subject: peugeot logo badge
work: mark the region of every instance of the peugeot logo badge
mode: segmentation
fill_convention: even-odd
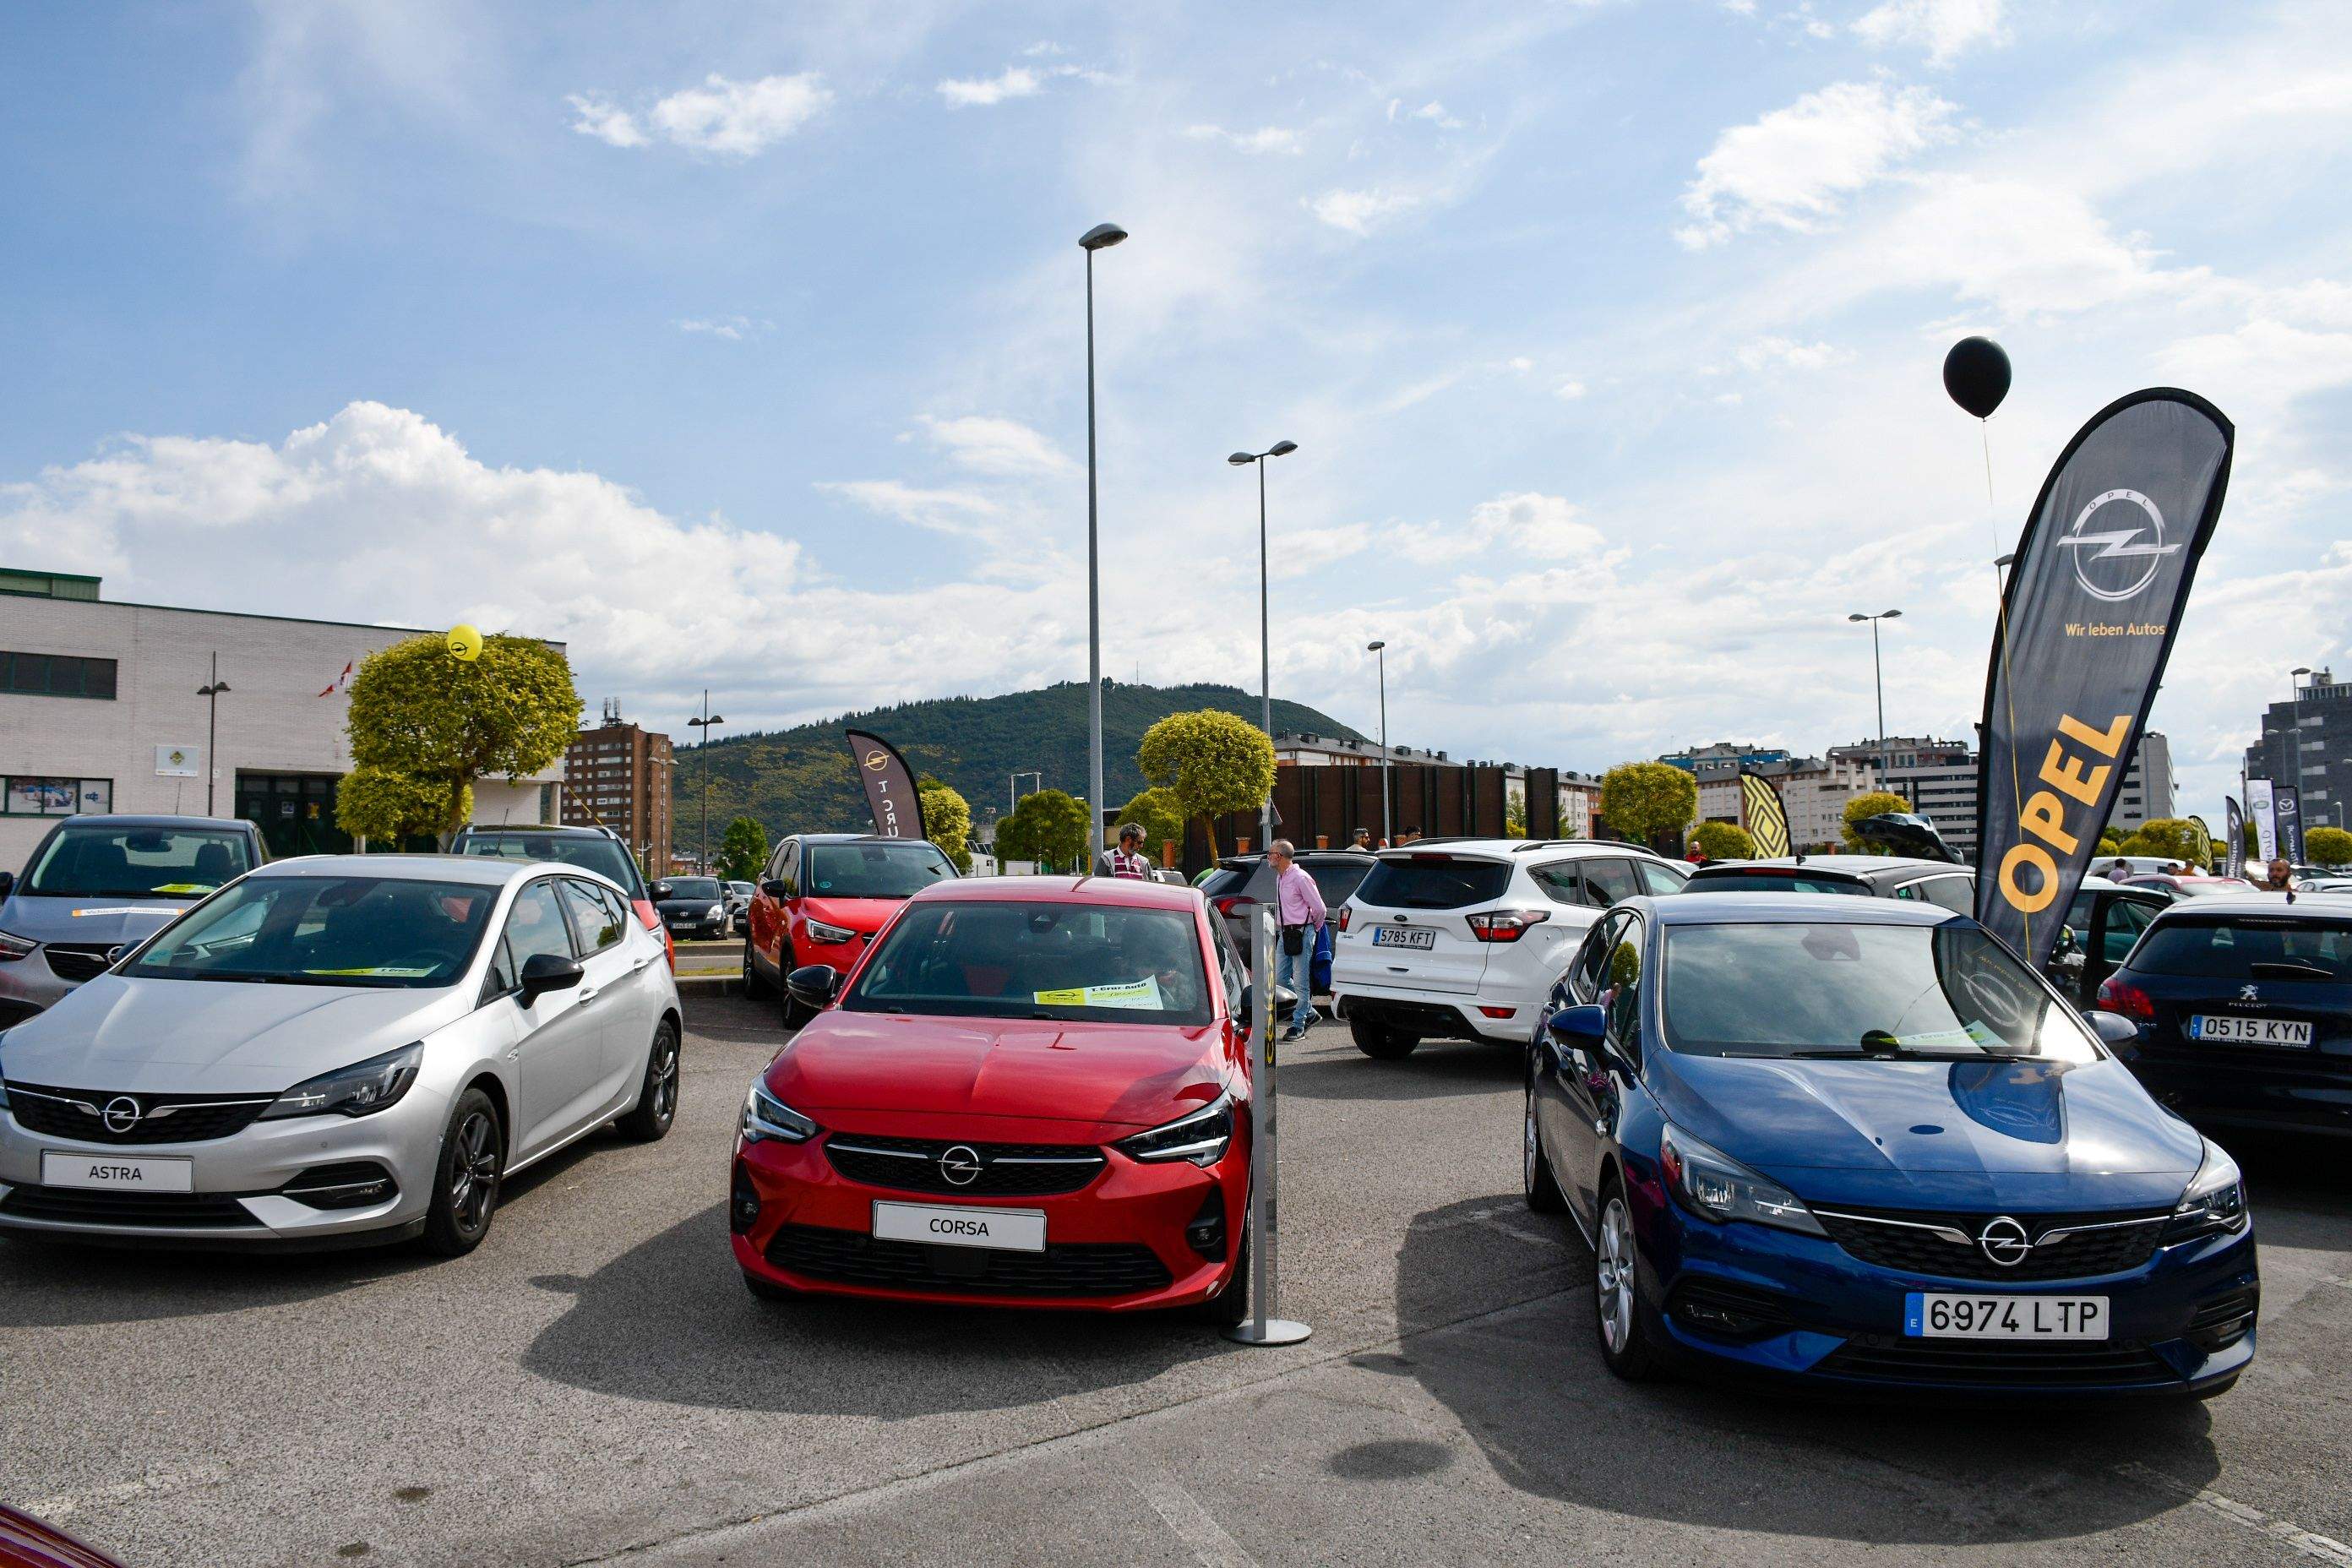
[[[2249,984],[2242,987],[2239,1000],[2249,1003],[2259,1002],[2259,991],[2256,985]]]
[[[1987,1258],[1998,1267],[2012,1268],[2023,1262],[2032,1249],[2032,1244],[2022,1224],[2012,1217],[2002,1215],[1988,1221],[1978,1235],[1979,1246]]]
[[[939,1167],[943,1179],[955,1186],[968,1186],[982,1174],[983,1165],[976,1151],[966,1145],[955,1145],[945,1150],[939,1158]]]
[[[142,1119],[142,1111],[137,1100],[129,1096],[118,1096],[107,1102],[101,1113],[104,1124],[109,1131],[120,1134],[125,1134],[134,1130]]]

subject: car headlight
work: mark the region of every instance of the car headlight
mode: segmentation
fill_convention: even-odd
[[[831,944],[845,942],[854,939],[857,933],[853,930],[811,919],[805,921],[805,928],[811,939],[815,942]]]
[[[706,909],[703,918],[707,920],[713,920],[720,918],[722,914],[721,905],[714,904]]]
[[[335,1113],[355,1118],[385,1110],[402,1099],[417,1079],[425,1048],[420,1041],[383,1055],[307,1080],[286,1091],[260,1113],[260,1119],[278,1119]]]
[[[39,945],[37,942],[0,930],[0,963],[16,962],[26,957]]]
[[[1826,1232],[1798,1196],[1669,1123],[1661,1132],[1661,1158],[1671,1194],[1691,1213],[1712,1223],[1742,1220],[1818,1236]]]
[[[1204,1108],[1120,1141],[1112,1145],[1131,1159],[1150,1163],[1181,1159],[1205,1167],[1223,1158],[1230,1145],[1234,1128],[1233,1102],[1229,1095],[1222,1094]]]
[[[2242,1174],[2233,1159],[2219,1146],[2207,1140],[2201,1166],[2185,1191],[2161,1238],[2168,1245],[2213,1235],[2235,1233],[2246,1226],[2249,1217]]]
[[[761,1083],[755,1080],[749,1091],[741,1113],[738,1134],[745,1144],[765,1141],[803,1142],[821,1130],[818,1124],[765,1091]]]

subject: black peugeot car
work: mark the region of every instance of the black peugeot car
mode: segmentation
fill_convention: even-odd
[[[2286,899],[2256,895],[2184,900],[2158,913],[2121,966],[2098,987],[2097,1006],[2137,1026],[2137,1047],[2120,1053],[2157,1099],[2195,1122],[2352,1137],[2352,896],[2323,895]]]

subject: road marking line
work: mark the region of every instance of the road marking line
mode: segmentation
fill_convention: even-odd
[[[1129,1477],[1130,1483],[1181,1541],[1189,1546],[1204,1568],[1257,1568],[1256,1562],[1222,1527],[1197,1497],[1174,1480],[1163,1478],[1148,1481]]]
[[[2263,1533],[2300,1552],[2333,1564],[2352,1565],[2352,1546],[2268,1515],[2246,1504],[2208,1489],[2197,1488],[2143,1464],[2128,1462],[2114,1468],[2117,1474],[2183,1498],[2190,1503],[2250,1530]]]

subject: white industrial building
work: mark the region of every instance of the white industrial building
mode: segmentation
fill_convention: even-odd
[[[175,813],[243,817],[258,823],[274,856],[342,850],[352,842],[334,824],[335,784],[349,771],[344,673],[369,654],[420,634],[417,630],[106,601],[95,577],[0,569],[0,866],[18,869],[58,816],[85,813]],[[475,821],[557,821],[563,764],[560,758],[541,773],[523,780],[483,779],[475,784]],[[198,693],[216,678],[224,689],[213,700]]]

